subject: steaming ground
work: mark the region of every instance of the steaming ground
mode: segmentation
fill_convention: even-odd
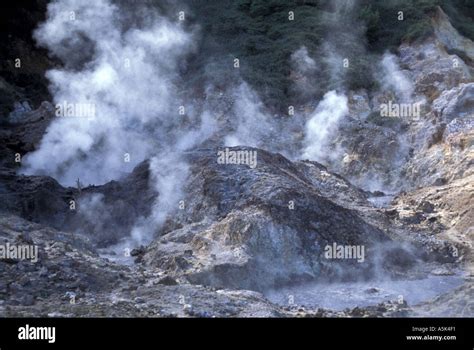
[[[306,125],[305,140],[306,147],[303,152],[302,158],[324,162],[328,157],[328,143],[329,139],[337,130],[338,123],[349,114],[348,101],[347,97],[334,91],[329,91],[324,97],[309,120]]]
[[[48,7],[48,19],[35,33],[36,40],[64,63],[64,68],[50,70],[47,75],[56,104],[92,104],[96,110],[92,118],[70,117],[58,117],[49,127],[38,150],[25,158],[23,174],[51,175],[64,185],[90,184],[97,185],[121,178],[132,171],[143,160],[151,158],[150,168],[154,175],[153,184],[160,196],[154,207],[152,217],[138,219],[137,226],[131,233],[131,237],[138,245],[151,238],[150,226],[161,226],[165,215],[178,203],[180,187],[186,178],[186,165],[181,162],[179,153],[206,139],[214,127],[208,115],[178,115],[178,109],[182,106],[176,85],[179,81],[178,70],[180,63],[193,49],[193,36],[179,26],[142,3],[139,17],[129,16],[129,5],[114,3],[107,0],[89,1],[61,0],[52,2]]]
[[[150,11],[148,17],[138,20],[127,17],[126,10],[106,0],[94,1],[61,0],[53,2],[48,6],[48,19],[35,33],[37,42],[63,61],[65,67],[52,70],[47,73],[55,103],[90,104],[95,105],[95,115],[91,118],[58,117],[48,129],[39,149],[25,158],[25,173],[50,174],[64,184],[73,185],[78,178],[84,184],[102,184],[130,172],[139,163],[170,142],[175,142],[179,135],[178,127],[181,123],[174,116],[179,104],[174,83],[177,78],[176,70],[182,56],[192,49],[191,35],[185,32],[177,25],[160,16],[154,11]],[[74,21],[67,16],[74,10]]]
[[[148,214],[138,215],[128,235],[100,252],[102,256],[122,265],[132,265],[134,259],[129,254],[132,248],[150,245],[169,223],[169,218],[175,216],[180,202],[189,194],[186,184],[193,175],[186,154],[218,147],[250,146],[280,154],[293,161],[307,160],[320,162],[328,168],[316,171],[322,178],[314,180],[326,184],[333,180],[341,192],[350,192],[352,185],[335,179],[333,173],[341,173],[362,189],[385,192],[368,198],[374,207],[363,204],[370,211],[389,209],[404,181],[401,171],[409,152],[408,141],[402,133],[394,135],[395,155],[386,166],[393,170],[389,180],[379,178],[378,169],[365,169],[358,174],[344,173],[347,160],[352,161],[347,142],[338,142],[346,137],[343,129],[362,125],[373,111],[378,111],[381,102],[376,99],[385,93],[397,102],[424,101],[417,93],[409,73],[403,70],[397,56],[387,53],[376,57],[375,74],[381,89],[368,96],[371,105],[356,118],[352,110],[354,93],[347,88],[348,71],[340,67],[350,52],[366,53],[363,30],[352,15],[356,1],[334,1],[334,10],[323,19],[328,34],[318,57],[311,57],[304,45],[290,56],[294,72],[309,79],[295,79],[294,88],[310,97],[315,90],[324,89],[321,99],[312,100],[309,112],[295,109],[293,114],[273,115],[265,106],[257,93],[242,79],[223,88],[211,85],[205,86],[208,96],[192,95],[182,75],[187,63],[199,49],[193,46],[200,31],[188,28],[151,8],[132,9],[141,15],[132,16],[126,3],[107,0],[92,1],[58,0],[49,4],[47,21],[35,32],[36,42],[62,61],[64,65],[47,73],[55,104],[94,105],[94,115],[88,118],[59,116],[50,124],[37,150],[25,156],[21,173],[28,175],[49,175],[65,186],[85,187],[123,179],[144,160],[149,160],[150,177],[148,187],[157,195]],[[428,276],[421,279],[322,284],[310,284],[295,288],[290,287],[268,292],[266,297],[277,303],[286,304],[288,295],[294,295],[295,303],[338,310],[349,307],[372,305],[396,298],[401,292],[410,304],[416,304],[457,287],[461,282],[461,276]],[[102,194],[81,197],[78,210],[98,231],[109,212]],[[330,79],[321,86],[315,85],[323,71],[329,72]],[[353,209],[352,198],[344,198],[341,207]],[[187,235],[178,238],[190,244]]]
[[[313,78],[325,70],[330,72],[328,90],[319,101],[314,101],[312,112],[304,113],[295,108],[289,115],[271,115],[257,94],[243,81],[225,88],[225,95],[231,98],[223,109],[220,101],[204,100],[196,96],[190,96],[180,75],[186,65],[186,60],[195,53],[194,43],[199,34],[186,29],[177,21],[172,21],[156,9],[140,5],[140,16],[129,15],[130,10],[125,3],[106,0],[93,1],[59,0],[49,3],[47,20],[35,32],[36,41],[63,62],[63,67],[54,69],[47,73],[55,103],[59,105],[94,105],[93,117],[57,117],[48,128],[37,150],[24,156],[22,173],[29,175],[50,175],[64,185],[73,186],[99,185],[122,178],[145,159],[152,159],[149,166],[154,177],[150,185],[159,195],[151,215],[139,217],[129,239],[136,245],[148,243],[169,214],[177,209],[187,177],[187,164],[182,158],[182,152],[204,146],[251,146],[280,153],[293,160],[304,159],[318,161],[339,174],[349,156],[344,142],[335,144],[333,140],[345,137],[340,128],[350,123],[349,94],[347,88],[348,70],[342,66],[351,51],[365,54],[364,29],[353,15],[357,2],[344,0],[334,1],[332,10],[321,20],[328,34],[320,49],[321,57],[311,57],[304,45],[290,57],[295,72],[310,79],[295,80],[295,87],[302,93],[314,90],[318,81]],[[394,55],[387,53],[380,57],[376,74],[384,93],[390,93],[395,101],[404,102],[416,98],[413,85]],[[397,160],[392,160],[392,178],[389,182],[382,180],[371,170],[347,176],[360,187],[368,190],[392,193],[400,186],[400,170],[409,150],[404,136],[400,134]],[[82,205],[81,209],[91,220],[101,204],[100,198],[95,198],[92,205]],[[216,93],[216,86],[207,86],[206,90]]]
[[[218,120],[212,106],[194,116],[199,106],[191,106],[183,99],[178,85],[182,85],[178,71],[185,58],[193,52],[193,33],[187,32],[178,24],[150,9],[142,8],[147,17],[138,19],[125,14],[128,9],[123,3],[117,4],[106,0],[83,2],[71,0],[53,1],[48,7],[48,19],[35,33],[38,44],[45,47],[63,62],[64,68],[55,69],[48,72],[55,104],[91,104],[95,106],[94,118],[58,118],[49,128],[38,150],[24,158],[24,174],[49,174],[63,184],[75,185],[78,179],[84,184],[102,184],[128,173],[143,160],[161,154],[178,152],[204,142],[211,136]],[[330,134],[335,132],[338,123],[347,113],[347,97],[345,92],[329,91],[316,108],[313,116],[306,122],[296,115],[294,121],[281,123],[272,115],[268,115],[258,96],[245,83],[229,88],[236,104],[228,120],[231,130],[229,135],[220,135],[226,145],[266,146],[269,150],[293,153],[300,147],[302,156],[319,161],[329,151],[324,143]],[[386,83],[398,93],[405,94],[413,89],[399,71],[393,57],[387,55],[382,58],[383,76],[393,75],[398,78]],[[327,20],[328,31],[338,23],[351,23],[350,15],[354,2],[336,1],[335,11]],[[303,47],[292,56],[301,73],[319,69]],[[344,70],[340,69],[340,60],[326,57],[325,61],[340,73],[330,78],[340,90],[344,90]],[[282,136],[288,124],[294,124],[294,128],[306,131],[304,145],[298,145],[298,139]],[[332,33],[325,45],[332,45],[338,34]],[[345,35],[354,35],[352,42],[361,34],[337,30]],[[178,111],[182,105],[187,113],[181,116]],[[321,48],[323,53],[331,54],[335,51]]]
[[[282,288],[277,290],[271,290],[265,293],[266,297],[271,301],[283,305],[290,305],[303,306],[313,308],[322,308],[340,311],[347,309],[352,309],[358,307],[365,307],[391,301],[398,301],[402,295],[402,301],[406,302],[410,305],[416,305],[433,299],[438,296],[446,293],[460,286],[464,283],[464,279],[462,275],[447,276],[429,276],[423,279],[403,280],[389,280],[362,282],[337,282],[329,284],[319,283],[313,283],[295,287]]]
[[[160,195],[151,216],[139,218],[130,237],[139,245],[154,235],[150,227],[162,225],[165,216],[178,204],[182,185],[186,179],[186,165],[180,158],[180,153],[203,144],[210,138],[227,146],[253,146],[284,154],[292,159],[303,158],[322,162],[337,170],[344,153],[344,148],[331,149],[328,143],[348,115],[347,96],[344,90],[344,70],[339,69],[340,59],[346,55],[346,49],[337,41],[340,36],[350,36],[350,42],[360,42],[361,32],[350,30],[349,25],[341,28],[336,23],[352,23],[351,12],[354,2],[341,1],[335,2],[335,11],[325,20],[329,35],[321,51],[327,55],[321,60],[334,71],[331,80],[339,91],[333,90],[326,93],[310,116],[301,115],[298,111],[290,117],[270,115],[256,93],[245,82],[226,88],[235,103],[223,121],[218,115],[218,107],[195,98],[192,105],[184,95],[179,72],[188,56],[193,54],[196,33],[189,32],[178,23],[143,5],[142,12],[147,14],[138,18],[128,15],[129,10],[125,3],[114,3],[108,0],[91,1],[57,0],[48,5],[48,19],[34,34],[38,44],[45,47],[63,62],[63,67],[49,71],[47,75],[56,104],[93,105],[95,113],[92,118],[58,117],[49,127],[38,150],[25,156],[22,173],[52,176],[64,185],[97,185],[121,178],[143,160],[152,158],[153,186]],[[305,74],[320,69],[303,46],[292,57],[296,69]],[[384,56],[381,62],[386,76],[387,70],[395,71],[397,78],[391,85],[398,92],[410,91],[392,56]]]
[[[143,4],[140,12],[146,16],[130,16],[126,3],[107,0],[93,1],[57,0],[48,5],[48,18],[34,33],[38,44],[45,47],[63,62],[63,67],[47,72],[55,104],[60,105],[76,105],[89,104],[94,106],[94,115],[90,118],[59,116],[50,125],[38,149],[24,157],[22,173],[30,175],[50,175],[64,185],[73,186],[98,185],[120,179],[145,159],[151,159],[150,168],[153,176],[149,186],[159,195],[149,215],[138,216],[128,238],[113,248],[119,253],[126,246],[138,247],[149,243],[184,196],[183,187],[187,180],[188,166],[181,156],[183,152],[207,144],[230,146],[252,146],[283,154],[291,159],[307,159],[321,162],[336,171],[340,170],[345,154],[344,146],[330,144],[349,117],[348,97],[346,87],[347,73],[340,65],[357,44],[357,51],[364,52],[363,30],[352,16],[356,3],[351,1],[336,1],[332,12],[322,19],[328,33],[327,38],[321,48],[321,57],[312,58],[303,46],[291,56],[294,70],[305,76],[317,75],[321,69],[329,69],[331,90],[324,95],[309,115],[294,110],[290,115],[272,116],[254,91],[243,81],[225,90],[231,97],[231,107],[222,112],[219,103],[188,96],[179,72],[196,49],[193,44],[198,34],[185,29],[179,24]],[[413,87],[399,67],[394,55],[385,54],[380,60],[380,76],[383,87],[402,100],[413,97]],[[99,220],[95,213],[108,211],[99,196],[83,200],[78,210],[91,222]],[[371,173],[365,178],[357,178],[357,184],[366,189],[389,191],[386,185],[374,180]],[[300,91],[314,91],[315,80],[294,83]],[[215,91],[215,87],[209,86],[208,91]]]

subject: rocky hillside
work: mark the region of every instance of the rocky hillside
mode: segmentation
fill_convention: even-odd
[[[198,10],[188,3],[193,18],[189,26],[200,25],[202,42],[186,57],[186,68],[178,66],[182,81],[189,81],[179,96],[193,96],[195,110],[210,110],[216,124],[203,140],[194,141],[200,130],[184,135],[173,150],[169,144],[156,146],[129,170],[102,184],[83,184],[79,176],[75,186],[63,182],[59,176],[91,155],[81,149],[78,159],[70,158],[49,174],[46,166],[32,175],[25,171],[25,159],[44,147],[48,134],[56,133],[55,99],[48,94],[44,72],[59,62],[35,45],[30,33],[45,17],[44,1],[28,9],[27,26],[20,31],[15,20],[9,24],[9,46],[28,51],[35,64],[23,63],[29,68],[13,75],[11,67],[1,66],[0,80],[2,89],[0,142],[0,245],[37,245],[40,254],[37,263],[14,258],[0,259],[0,316],[284,317],[305,316],[325,317],[474,316],[473,292],[474,186],[474,46],[470,33],[468,3],[455,1],[448,6],[430,0],[422,11],[423,29],[415,25],[412,13],[397,41],[381,45],[386,28],[380,17],[392,12],[382,2],[358,3],[360,32],[364,54],[383,63],[370,74],[375,78],[386,67],[397,67],[385,75],[408,84],[392,85],[379,75],[379,86],[352,83],[362,77],[355,71],[338,80],[327,80],[299,100],[294,120],[282,112],[302,86],[314,87],[311,78],[323,78],[329,71],[321,71],[307,79],[290,61],[303,44],[310,66],[319,60],[310,55],[325,41],[318,31],[332,24],[326,3],[303,2],[295,15],[309,18],[299,36],[283,39],[287,26],[265,27],[264,18],[275,20],[288,9],[279,2],[245,1],[236,1],[221,18],[211,16],[200,24],[199,11],[222,11],[224,5],[209,4]],[[457,276],[463,283],[422,302],[411,303],[409,298],[383,298],[381,302],[338,310],[310,305],[297,301],[284,304],[270,301],[268,292],[315,283],[331,288],[340,283],[367,283],[374,286],[366,294],[384,294],[377,286],[380,281],[419,281],[441,277]],[[347,97],[347,114],[329,129],[323,155],[311,160],[299,151],[309,140],[304,128],[321,105],[322,93],[332,86]],[[226,55],[242,57],[252,52],[245,70],[222,79],[204,72],[218,72]],[[419,104],[420,114],[383,116],[380,109],[390,103]],[[249,109],[245,93],[233,94],[236,82],[247,81],[263,99]],[[364,254],[349,258],[329,257],[326,250],[337,246],[363,248]],[[254,164],[219,161],[222,151],[256,158]],[[291,40],[287,48],[266,61],[273,45],[282,45],[281,40]],[[227,39],[232,30],[243,33],[235,41],[245,40],[244,48]],[[237,146],[228,144],[229,135],[246,141]],[[184,130],[194,120],[187,115],[178,127]],[[143,136],[155,127],[154,120],[142,126]],[[165,164],[159,157],[160,152],[176,156]],[[108,142],[105,135],[97,140],[95,151]],[[9,14],[21,15],[20,9],[9,9]],[[54,162],[59,152],[44,160]],[[137,126],[135,121],[126,125],[127,130]],[[108,132],[119,130],[118,122]],[[363,61],[355,69],[364,69]],[[165,123],[162,129],[175,127]],[[180,186],[172,187],[177,178]]]

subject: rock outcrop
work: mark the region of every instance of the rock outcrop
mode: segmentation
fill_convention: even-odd
[[[19,316],[42,317],[214,317],[278,317],[287,314],[279,307],[270,303],[261,294],[243,291],[217,291],[213,289],[188,285],[178,285],[170,286],[162,283],[162,272],[114,264],[100,257],[95,252],[95,246],[82,236],[59,231],[23,220],[15,216],[0,214],[0,244],[26,244],[38,246],[39,259],[35,262],[22,260],[0,261],[0,316],[5,317]]]
[[[436,13],[436,14],[433,18],[433,25],[436,36],[440,41],[448,50],[460,52],[466,56],[471,62],[474,62],[474,43],[470,40],[462,36],[452,25],[449,18],[439,6]]]
[[[162,233],[146,250],[143,259],[146,265],[160,267],[177,276],[185,276],[190,282],[221,287],[260,290],[282,284],[296,283],[314,279],[350,279],[357,271],[360,278],[373,276],[379,259],[390,259],[390,255],[404,253],[396,250],[385,249],[391,239],[382,229],[366,221],[357,210],[349,209],[349,202],[356,201],[369,205],[363,192],[354,188],[343,180],[329,173],[320,164],[309,162],[291,162],[280,155],[261,150],[244,148],[233,148],[234,151],[255,151],[258,155],[258,165],[254,170],[244,165],[218,165],[216,150],[205,150],[193,152],[188,155],[192,171],[187,188],[187,196],[184,201],[186,207],[173,218],[170,231]],[[331,260],[325,258],[325,247],[334,244],[345,246],[363,246],[366,250],[365,261],[359,263],[354,259]],[[347,198],[339,198],[334,194],[343,191]],[[412,254],[406,251],[407,263]],[[397,266],[387,266],[388,270]]]

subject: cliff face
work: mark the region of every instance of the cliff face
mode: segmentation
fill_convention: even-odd
[[[280,118],[273,124],[259,114],[260,109],[251,109],[255,121],[240,124],[236,133],[254,135],[257,147],[229,147],[226,151],[256,153],[255,164],[221,164],[218,159],[223,147],[221,140],[232,128],[239,113],[248,114],[228,87],[209,89],[203,105],[212,105],[220,128],[202,144],[180,154],[179,161],[185,163],[185,180],[177,202],[165,211],[155,205],[169,194],[157,192],[154,159],[143,161],[132,172],[100,186],[77,183],[77,187],[65,187],[46,174],[20,175],[21,158],[39,148],[50,123],[54,123],[54,106],[47,101],[32,109],[20,107],[7,118],[12,101],[21,102],[26,95],[10,91],[8,102],[2,103],[4,124],[0,134],[0,232],[3,242],[36,244],[40,251],[40,262],[35,264],[17,260],[0,261],[0,314],[7,316],[29,315],[102,316],[295,316],[300,312],[272,304],[259,293],[273,288],[313,281],[324,283],[385,278],[404,279],[424,277],[441,268],[450,272],[462,268],[468,275],[463,287],[430,303],[415,307],[387,302],[381,307],[355,311],[307,310],[302,313],[318,316],[357,316],[358,311],[371,316],[424,315],[432,310],[440,315],[449,314],[472,300],[474,201],[474,44],[456,31],[439,7],[432,20],[434,34],[422,40],[399,45],[395,58],[413,90],[409,101],[418,101],[422,112],[416,116],[380,116],[381,105],[398,102],[392,91],[362,89],[348,90],[348,116],[332,130],[327,144],[325,164],[296,157],[304,137],[298,124]],[[364,255],[347,259],[327,258],[326,250],[334,246],[364,247]],[[148,236],[138,244],[130,238],[137,227],[148,232]],[[16,86],[17,80],[2,74],[5,89]],[[282,126],[289,136],[280,144],[277,138]],[[307,120],[312,112],[310,105],[297,118]],[[462,307],[462,315],[472,316],[472,308]],[[252,134],[259,124],[266,126],[262,133]],[[451,311],[442,305],[446,300],[452,300]],[[39,61],[51,64],[45,55]],[[43,73],[41,66],[33,75]],[[72,294],[78,302],[70,303]],[[166,166],[157,170],[166,173]]]

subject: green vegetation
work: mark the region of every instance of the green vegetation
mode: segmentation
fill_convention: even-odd
[[[278,106],[287,100],[290,70],[290,55],[305,44],[311,56],[316,56],[324,34],[321,25],[320,15],[321,11],[315,3],[310,1],[274,0],[224,0],[222,1],[198,1],[193,9],[195,21],[201,25],[203,37],[202,47],[205,52],[212,52],[212,66],[218,69],[219,74],[214,74],[218,86],[226,84],[238,74],[264,96],[268,106]],[[237,57],[240,61],[240,68],[237,72],[233,67],[233,59]],[[296,21],[288,21],[288,11],[294,11]],[[196,67],[203,62],[196,62]],[[193,0],[189,5],[193,7]]]
[[[190,10],[187,14],[191,26],[198,25],[201,33],[200,54],[192,58],[186,79],[197,89],[202,89],[208,83],[224,88],[241,77],[259,92],[268,108],[285,111],[288,105],[297,105],[313,101],[328,90],[341,86],[341,82],[331,78],[334,73],[328,61],[328,52],[324,48],[323,43],[330,40],[337,53],[350,59],[350,65],[345,73],[343,85],[349,89],[372,88],[377,84],[371,77],[375,56],[387,50],[396,49],[403,40],[413,41],[422,39],[432,32],[430,17],[438,5],[450,16],[453,26],[464,35],[474,40],[474,0],[359,0],[357,8],[347,13],[354,21],[329,24],[327,19],[334,11],[335,0],[185,0]],[[0,65],[1,76],[10,83],[0,88],[2,105],[9,110],[15,100],[28,100],[35,106],[48,97],[44,72],[53,63],[48,59],[45,51],[36,47],[31,35],[38,22],[42,20],[48,0],[29,1],[19,0],[21,6],[2,5],[2,40],[5,44],[1,53],[4,59]],[[305,76],[311,88],[303,94],[294,85],[290,56],[302,46],[306,47],[310,56],[316,61],[316,72]],[[175,16],[182,8],[181,4],[160,0],[151,0],[150,4],[170,16]],[[24,52],[28,52],[32,62],[23,62],[31,71],[19,71],[12,66],[12,57],[24,57]],[[240,61],[240,69],[233,69],[233,61],[237,57]],[[289,11],[293,11],[295,20],[289,21]],[[403,11],[404,21],[398,19],[398,12]]]
[[[359,18],[365,22],[367,27],[367,38],[370,49],[380,52],[396,48],[403,41],[410,41],[419,40],[424,38],[432,33],[432,27],[430,21],[430,17],[440,3],[440,0],[363,0]],[[403,20],[399,20],[400,13],[402,13]]]
[[[318,87],[310,92],[313,100],[329,89],[339,86],[331,80],[331,68],[324,58],[328,53],[324,51],[322,44],[329,40],[351,61],[344,78],[344,86],[351,89],[375,87],[376,83],[371,79],[371,71],[374,66],[374,56],[388,50],[394,50],[404,41],[414,41],[423,39],[432,33],[431,17],[437,6],[441,6],[451,18],[454,26],[464,35],[474,39],[474,0],[360,0],[357,7],[348,15],[355,20],[350,23],[342,22],[332,28],[327,19],[334,10],[335,1],[325,0],[235,0],[205,1],[187,0],[193,14],[193,23],[200,25],[202,36],[201,49],[204,54],[193,62],[195,70],[200,70],[205,65],[208,72],[214,72],[212,82],[218,86],[224,86],[240,76],[259,92],[267,106],[276,110],[285,110],[289,104],[305,103],[298,91],[292,88],[290,55],[304,45],[310,55],[317,63],[317,73],[306,78]],[[240,70],[233,69],[233,58],[240,59]],[[200,74],[194,74],[191,78],[202,83]],[[289,10],[294,12],[294,21],[288,20]],[[403,11],[403,20],[399,20],[399,12]],[[344,30],[349,34],[344,36]]]

